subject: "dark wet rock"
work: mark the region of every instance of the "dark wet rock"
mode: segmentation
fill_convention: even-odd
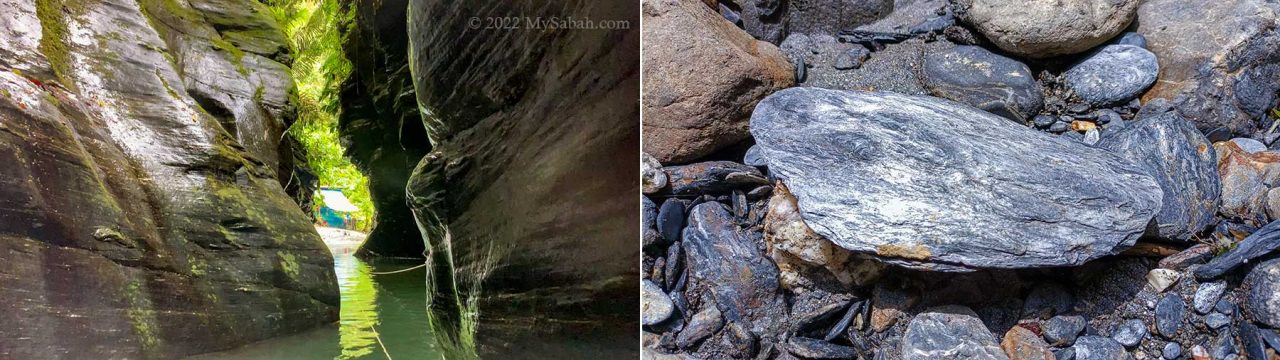
[[[1280,7],[1273,2],[1261,0],[1205,1],[1152,0],[1141,2],[1138,11],[1137,31],[1148,40],[1149,48],[1160,61],[1160,81],[1143,96],[1148,101],[1158,98],[1171,100],[1177,110],[1206,134],[1222,129],[1229,135],[1249,136],[1271,125],[1269,120],[1263,120],[1266,110],[1274,105],[1275,95],[1280,88],[1280,66],[1275,65],[1280,56],[1280,33],[1275,26]]]
[[[1079,53],[1106,42],[1126,28],[1135,16],[1138,0],[1082,0],[1039,2],[1011,2],[996,0],[955,0],[956,11],[962,21],[974,27],[999,48],[1017,55],[1034,58],[1040,58]]]
[[[754,39],[750,35],[723,19],[708,7],[697,1],[646,0],[640,5],[645,25],[641,30],[644,39],[643,62],[663,65],[643,68],[643,150],[667,165],[689,162],[744,139],[748,136],[746,123],[751,109],[762,97],[776,90],[791,86],[795,80],[793,67],[774,45]],[[744,19],[749,28],[753,21]]]
[[[1162,349],[1161,353],[1163,358],[1170,360],[1178,359],[1181,354],[1183,348],[1176,342],[1168,342]]]
[[[957,356],[963,356],[970,359],[1008,359],[997,343],[996,339],[972,310],[962,306],[946,306],[929,309],[915,316],[908,325],[900,344],[900,352],[903,360],[917,360],[951,358]]]
[[[657,223],[658,210],[655,204],[649,199],[641,195],[642,209],[642,247],[647,251],[656,251],[660,252],[661,246],[667,243],[658,230]]]
[[[727,193],[735,189],[752,189],[758,186],[770,184],[758,168],[751,166],[729,161],[711,161],[685,165],[664,167],[664,170],[668,175],[668,184],[672,193],[679,195],[697,195],[710,194],[717,195]]]
[[[1200,314],[1205,314],[1212,310],[1227,288],[1225,281],[1214,281],[1210,282],[1201,283],[1193,296],[1192,306],[1195,311]]]
[[[1098,146],[1109,149],[1143,167],[1160,185],[1164,194],[1161,208],[1155,219],[1157,231],[1154,235],[1170,239],[1189,240],[1216,222],[1217,207],[1222,189],[1217,167],[1217,156],[1211,143],[1187,121],[1174,113],[1166,112],[1147,116],[1136,121],[1129,126],[1111,133]]]
[[[1090,54],[1082,61],[1074,65],[1064,73],[1065,83],[1077,96],[1096,106],[1108,106],[1123,103],[1137,97],[1155,82],[1159,69],[1155,54],[1140,47],[1129,45],[1108,45]]]
[[[1234,315],[1238,309],[1236,305],[1226,299],[1220,299],[1214,307],[1214,311],[1228,315]]]
[[[1263,340],[1269,347],[1277,352],[1280,352],[1280,332],[1276,332],[1278,330],[1261,328],[1257,330],[1259,331],[1259,335]]]
[[[1231,323],[1231,318],[1220,313],[1211,313],[1204,318],[1205,325],[1211,329],[1219,329]]]
[[[933,95],[961,102],[1016,121],[1024,122],[1038,112],[1043,104],[1042,89],[1027,66],[1013,59],[998,55],[977,46],[958,46],[950,49],[926,54],[922,75],[923,83]]]
[[[864,46],[858,45],[838,55],[833,65],[837,70],[845,70],[856,69],[862,65],[870,55],[870,52]]]
[[[1110,338],[1090,335],[1079,338],[1072,347],[1075,354],[1075,359],[1080,360],[1117,360],[1132,359],[1132,356],[1126,352],[1122,344]]]
[[[743,324],[758,336],[768,333],[762,330],[778,324],[773,320],[785,315],[785,309],[779,290],[777,267],[760,253],[751,239],[735,225],[732,215],[717,203],[704,203],[693,207],[689,217],[689,225],[684,231],[683,243],[686,247],[690,280],[713,293],[717,305],[727,322]]]
[[[1068,347],[1066,348],[1056,348],[1052,351],[1055,357],[1055,360],[1075,360],[1075,352],[1074,348]]]
[[[658,285],[644,278],[641,282],[641,323],[647,326],[656,325],[670,318],[673,313],[674,306],[671,300]]]
[[[858,358],[859,352],[853,347],[835,344],[816,339],[801,337],[794,337],[789,339],[786,349],[792,354],[807,359],[851,359]]]
[[[669,244],[673,242],[680,241],[681,232],[683,231],[686,219],[685,208],[685,204],[681,201],[677,199],[667,199],[658,210],[656,221],[658,232],[662,240]]]
[[[1233,333],[1228,331],[1221,333],[1210,342],[1208,350],[1212,359],[1221,359],[1228,360],[1235,359],[1234,355],[1237,354],[1237,342]]]
[[[1146,49],[1148,44],[1145,37],[1140,34],[1136,32],[1126,32],[1115,38],[1113,43],[1120,45],[1128,45],[1140,47]]]
[[[705,308],[695,314],[689,322],[679,334],[676,339],[677,345],[681,348],[686,349],[690,349],[695,347],[704,340],[710,337],[721,329],[724,323],[721,313],[714,304],[708,304]]]
[[[1262,262],[1249,273],[1245,280],[1244,287],[1249,289],[1243,303],[1246,314],[1255,321],[1271,328],[1280,328],[1280,259]]]
[[[1140,235],[1160,204],[1161,193],[1156,182],[1129,162],[1106,151],[1076,144],[1021,126],[1008,126],[1007,120],[957,103],[933,98],[882,92],[844,92],[810,88],[792,88],[776,93],[760,103],[752,117],[752,131],[769,162],[770,171],[786,183],[799,200],[805,218],[818,234],[850,250],[874,253],[892,263],[904,266],[954,271],[969,268],[1017,268],[1074,265],[1129,247]],[[984,179],[986,186],[974,187],[967,179]],[[930,226],[918,226],[922,215],[929,217]]]
[[[640,124],[640,17],[636,7],[601,6],[566,0],[550,0],[535,2],[461,2],[409,1],[406,12],[410,53],[430,56],[412,56],[409,62],[419,109],[433,115],[420,118],[434,148],[416,166],[404,190],[422,234],[414,241],[426,240],[439,247],[447,232],[451,251],[432,250],[437,275],[455,274],[443,258],[451,254],[452,266],[463,274],[491,268],[483,286],[485,295],[522,302],[503,307],[504,316],[566,320],[544,324],[550,332],[563,325],[620,329],[609,325],[636,318],[635,313],[619,309],[640,309],[636,288],[640,275],[635,262],[617,260],[638,257],[640,206],[637,194]],[[513,31],[509,29],[475,29],[466,25],[474,19],[511,17],[608,20],[630,23],[630,28],[583,31]],[[457,288],[446,288],[450,282],[437,277],[428,293],[442,294],[476,285],[471,275],[455,277]],[[639,326],[619,330],[632,339],[639,338]],[[438,301],[440,313],[449,313],[447,301]],[[494,249],[500,250],[500,266],[495,265]],[[486,337],[485,326],[479,326],[477,337]],[[499,310],[481,305],[480,313]],[[458,328],[458,324],[443,324],[440,328]]]
[[[1230,250],[1216,257],[1208,263],[1194,270],[1196,277],[1203,280],[1216,278],[1237,267],[1249,261],[1267,254],[1280,247],[1280,220],[1268,224],[1247,237]],[[1276,324],[1280,324],[1279,320]]]
[[[840,90],[868,90],[890,91],[909,94],[928,94],[920,75],[926,54],[947,49],[954,46],[946,41],[925,42],[919,39],[913,39],[900,43],[888,44],[872,53],[857,69],[837,70],[834,63],[840,55],[863,45],[859,44],[840,42],[833,36],[822,34],[792,34],[780,46],[785,54],[794,61],[798,59],[809,65],[806,78],[799,81],[798,86],[817,87]]]
[[[1042,324],[1042,331],[1045,338],[1051,346],[1069,346],[1073,344],[1078,336],[1083,332],[1087,323],[1086,319],[1082,316],[1076,315],[1059,315],[1051,318],[1046,322]]]
[[[1222,187],[1220,211],[1226,218],[1233,218],[1254,226],[1265,224],[1267,220],[1266,207],[1266,197],[1269,189],[1273,186],[1280,185],[1280,152],[1266,151],[1255,153],[1247,153],[1232,141],[1224,141],[1213,144],[1218,158],[1218,169]]]
[[[1177,333],[1183,322],[1185,315],[1185,303],[1179,295],[1175,293],[1169,293],[1162,298],[1156,305],[1155,312],[1155,327],[1158,333],[1168,338],[1173,338]]]
[[[344,148],[344,154],[368,179],[368,190],[375,218],[370,221],[373,228],[356,253],[363,257],[391,257],[420,258],[424,256],[425,245],[407,201],[405,189],[415,164],[431,151],[431,146],[418,109],[412,76],[408,64],[408,41],[405,17],[407,0],[358,0],[349,2],[353,19],[344,32],[343,55],[350,61],[351,73],[339,86],[340,109],[337,120],[339,140]]]
[[[1268,357],[1266,351],[1266,345],[1261,334],[1261,329],[1254,325],[1248,322],[1241,322],[1237,327],[1237,332],[1240,338],[1241,345],[1244,351],[1242,353],[1245,359],[1265,359]]]
[[[77,359],[107,358],[162,359],[230,348],[336,322],[340,302],[331,254],[285,185],[295,174],[293,147],[284,132],[297,115],[289,95],[293,83],[281,52],[283,34],[268,14],[255,11],[262,5],[254,1],[232,0],[215,2],[51,2],[21,1],[0,3],[0,120],[0,277],[0,357],[20,359],[56,358]],[[237,46],[226,41],[229,22],[256,34],[239,34]]]
[[[668,179],[666,173],[662,170],[662,166],[657,160],[645,153],[641,154],[641,189],[643,194],[652,194],[658,192],[666,186]]]
[[[1032,122],[1035,127],[1042,129],[1047,129],[1059,120],[1055,117],[1050,115],[1040,114],[1032,118]],[[1065,129],[1061,130],[1065,132]]]
[[[1039,335],[1028,329],[1020,326],[1014,326],[1005,334],[1001,342],[1000,346],[1010,360],[1054,360],[1054,356],[1045,341],[1041,339]]]
[[[1139,319],[1129,319],[1120,323],[1112,331],[1111,338],[1118,342],[1125,347],[1131,348],[1139,344],[1147,336],[1148,332],[1146,325]]]

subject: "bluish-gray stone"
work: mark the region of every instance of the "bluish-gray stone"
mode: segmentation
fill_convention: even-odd
[[[1205,314],[1212,311],[1218,300],[1222,296],[1226,289],[1226,283],[1223,281],[1201,283],[1193,297],[1192,305],[1194,310],[1198,313]]]
[[[1257,265],[1246,277],[1243,286],[1249,290],[1243,303],[1246,314],[1255,321],[1271,328],[1280,328],[1280,259],[1273,259]]]
[[[922,79],[925,86],[933,95],[965,103],[1010,119],[1023,122],[1034,116],[1043,106],[1043,90],[1027,66],[1016,60],[996,54],[977,46],[958,46],[950,49],[931,53],[926,55],[922,72]]]
[[[1183,321],[1185,314],[1185,302],[1175,293],[1170,293],[1165,296],[1157,303],[1155,311],[1155,321],[1157,332],[1166,337],[1171,338],[1175,336]]]
[[[1160,184],[1164,195],[1161,209],[1155,218],[1157,229],[1155,235],[1168,239],[1189,240],[1217,221],[1216,214],[1222,187],[1213,145],[1189,122],[1173,111],[1144,113],[1143,117],[1120,129],[1110,133],[1099,143],[1100,147],[1108,149],[1140,165]]]
[[[1216,278],[1244,263],[1267,254],[1280,247],[1280,221],[1273,221],[1254,232],[1241,241],[1232,249],[1214,258],[1204,265],[1195,270],[1196,277],[1203,280]],[[1276,324],[1280,326],[1280,318],[1279,316]]]
[[[1048,320],[1042,327],[1042,331],[1046,341],[1051,345],[1056,346],[1069,346],[1073,344],[1081,333],[1085,329],[1087,322],[1083,316],[1077,315],[1059,315]]]
[[[1137,345],[1147,336],[1148,332],[1145,324],[1140,319],[1129,319],[1117,325],[1113,332],[1111,337],[1125,347],[1133,347]]]
[[[1162,352],[1162,356],[1164,359],[1173,360],[1178,358],[1181,354],[1182,349],[1180,344],[1176,342],[1169,342],[1163,347]]]
[[[1066,84],[1077,95],[1084,100],[1096,106],[1108,106],[1123,103],[1138,96],[1155,82],[1159,68],[1155,55],[1149,51],[1140,47],[1129,45],[1108,45],[1089,55],[1082,61],[1072,66],[1064,75]]]
[[[1208,315],[1204,318],[1205,325],[1212,329],[1219,329],[1229,324],[1231,320],[1230,317],[1220,313],[1215,312]]]
[[[953,305],[929,309],[919,314],[910,321],[900,343],[900,352],[903,360],[932,360],[952,358],[962,356],[968,359],[990,359],[1007,360],[1008,358],[998,344],[995,337],[972,310],[966,307]]]
[[[694,206],[689,213],[687,226],[684,230],[682,244],[685,248],[690,285],[704,287],[714,294],[713,298],[726,323],[754,324],[752,331],[760,330],[761,334],[772,333],[767,328],[778,325],[775,319],[785,316],[785,309],[779,289],[778,268],[758,248],[750,233],[737,225],[732,215],[718,202],[708,202]]]
[[[1130,45],[1139,47],[1143,48],[1147,48],[1147,42],[1146,38],[1142,35],[1136,32],[1125,32],[1118,36],[1113,44],[1126,45]]]
[[[1131,357],[1125,350],[1122,344],[1110,338],[1098,336],[1084,336],[1079,338],[1072,347],[1075,353],[1076,360],[1120,360],[1131,359]]]
[[[935,270],[961,271],[976,268],[1023,268],[1072,266],[1126,249],[1133,244],[1160,207],[1162,195],[1158,183],[1135,164],[1112,153],[1040,132],[966,105],[938,98],[882,92],[838,91],[813,88],[791,88],[770,95],[758,105],[751,118],[751,130],[769,162],[770,172],[787,184],[798,199],[802,215],[816,233],[847,249],[874,254],[892,264]]]

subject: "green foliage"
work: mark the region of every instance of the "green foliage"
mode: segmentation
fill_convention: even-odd
[[[343,155],[344,151],[338,135],[339,87],[351,72],[351,65],[342,52],[343,28],[351,25],[352,12],[343,9],[338,0],[269,0],[264,1],[289,40],[294,60],[291,70],[296,86],[296,100],[299,110],[299,120],[288,130],[305,148],[308,163],[318,176],[321,186],[342,189],[347,196],[360,210],[352,215],[358,229],[367,231],[371,228],[374,211],[368,188],[368,179]],[[318,196],[317,203],[323,202]]]

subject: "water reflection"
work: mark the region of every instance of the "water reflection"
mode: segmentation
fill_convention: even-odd
[[[366,262],[348,254],[335,254],[335,270],[341,294],[340,320],[338,324],[297,335],[267,340],[230,351],[203,355],[190,358],[207,360],[242,359],[442,359],[441,353],[430,333],[426,308],[425,270],[420,268],[403,272],[393,272],[421,264],[421,260],[376,260]]]

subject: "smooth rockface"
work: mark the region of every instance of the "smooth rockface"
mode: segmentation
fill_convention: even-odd
[[[292,177],[292,155],[279,139],[295,113],[287,95],[291,85],[283,36],[260,3],[249,1],[162,2],[5,2],[0,4],[6,27],[0,38],[0,182],[0,292],[0,358],[178,358],[194,353],[221,350],[330,323],[337,319],[339,299],[331,255],[298,205],[287,195],[279,179]]]
[[[1215,223],[1222,189],[1217,167],[1217,156],[1211,143],[1190,123],[1175,112],[1169,111],[1148,116],[1107,135],[1098,145],[1138,164],[1161,185],[1164,195],[1161,209],[1155,218],[1158,236],[1169,239],[1188,240]]]
[[[1015,60],[995,54],[978,46],[959,46],[951,49],[926,55],[922,75],[924,84],[933,95],[961,102],[1016,121],[1025,122],[1037,113],[1043,105],[1043,90],[1027,66]]]
[[[1123,31],[1135,17],[1138,0],[1067,0],[1045,1],[961,0],[952,0],[960,19],[975,28],[999,48],[1014,54],[1031,58],[1042,58],[1079,53],[1104,43]]]
[[[1143,96],[1144,100],[1164,98],[1172,101],[1176,109],[1205,133],[1221,129],[1243,136],[1249,136],[1270,126],[1270,122],[1262,120],[1266,111],[1272,106],[1280,83],[1280,33],[1277,29],[1280,4],[1264,0],[1188,1],[1181,0],[1145,0],[1139,5],[1137,31],[1146,38],[1150,50],[1155,53],[1160,65],[1159,81]]]
[[[1137,97],[1156,81],[1159,67],[1156,56],[1148,50],[1132,45],[1108,45],[1090,54],[1082,61],[1074,65],[1064,73],[1064,79],[1067,85],[1074,93],[1085,101],[1098,106],[1109,106],[1123,103]]]
[[[901,357],[905,360],[925,360],[958,358],[996,360],[1008,360],[994,336],[972,310],[963,306],[954,305],[929,309],[915,316],[908,325],[900,346]]]
[[[369,180],[368,186],[376,217],[368,236],[356,253],[364,257],[423,257],[425,248],[406,200],[405,187],[414,166],[431,148],[417,105],[408,63],[405,12],[408,0],[353,0],[354,23],[345,33],[344,54],[351,62],[352,72],[341,85],[341,111],[338,121],[338,129],[346,155]]]
[[[791,86],[794,82],[794,69],[775,45],[757,40],[727,21],[700,2],[677,0],[644,0],[641,5],[645,25],[642,31],[646,46],[643,56],[644,63],[662,65],[643,68],[644,151],[664,164],[686,163],[748,138],[747,121],[751,110],[759,100],[774,91]]]
[[[637,263],[618,260],[639,257],[639,168],[639,106],[640,91],[638,9],[633,6],[599,6],[573,1],[511,2],[408,2],[410,62],[417,98],[433,150],[418,163],[407,184],[408,199],[425,241],[436,247],[449,238],[461,288],[469,286],[469,270],[497,264],[483,285],[487,298],[519,293],[510,299],[528,302],[529,306],[511,307],[512,316],[589,319],[602,324],[616,324],[620,315],[633,320],[639,305],[635,284],[640,280]],[[512,16],[626,21],[630,29],[603,30],[515,31],[508,29],[473,29],[467,25],[474,18],[499,18]]]
[[[961,270],[973,268],[1026,268],[1075,265],[1125,249],[1134,243],[1160,208],[1162,195],[1159,184],[1138,166],[1107,151],[1039,132],[971,107],[938,98],[879,92],[835,91],[811,88],[794,88],[779,92],[763,100],[752,116],[752,130],[772,173],[783,181],[797,197],[802,216],[814,231],[846,249],[876,254],[884,260],[906,266],[942,270]]]

